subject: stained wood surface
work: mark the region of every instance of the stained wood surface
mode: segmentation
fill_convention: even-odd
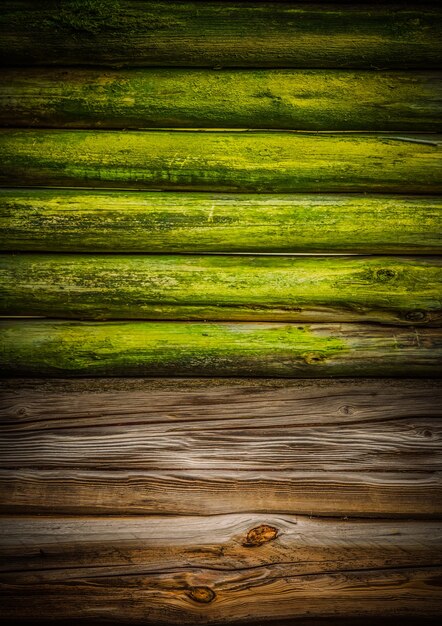
[[[437,377],[441,376],[442,336],[439,329],[409,328],[363,324],[314,324],[303,326],[279,323],[257,323],[139,321],[95,322],[36,320],[2,320],[0,324],[1,351],[0,364],[4,375],[15,376],[168,376],[253,376],[266,377],[377,376],[420,376]]]
[[[0,125],[18,127],[131,129],[159,127],[228,128],[261,128],[311,130],[359,130],[442,131],[442,74],[438,72],[410,72],[311,70],[252,70],[140,69],[109,71],[93,69],[14,69],[2,70],[2,89],[0,95]]]
[[[128,66],[267,67],[345,68],[358,67],[374,69],[394,68],[439,67],[441,52],[441,12],[434,6],[425,4],[416,8],[403,3],[392,3],[384,6],[374,3],[333,5],[314,2],[297,3],[277,2],[262,3],[226,2],[158,2],[128,0],[100,1],[79,0],[63,4],[48,2],[43,7],[30,0],[7,0],[2,3],[0,53],[6,64],[19,65],[87,65]]]
[[[334,133],[247,132],[143,131],[1,130],[0,135],[3,160],[0,186],[60,186],[240,192],[334,192],[437,193],[442,191],[442,165],[440,135],[419,135],[395,136],[365,133]]]
[[[2,516],[0,547],[2,581],[26,585],[38,580],[42,582],[59,582],[81,578],[87,569],[87,575],[101,577],[136,574],[158,574],[179,569],[187,571],[209,569],[225,571],[271,567],[288,575],[300,575],[352,570],[387,569],[401,567],[427,567],[442,566],[442,521],[352,520],[250,513],[212,516],[192,516],[80,517]]]
[[[203,379],[141,379],[47,380],[3,380],[0,424],[4,442],[0,474],[1,512],[91,514],[174,514],[277,513],[336,516],[413,517],[442,517],[442,485],[439,464],[441,401],[442,392],[436,380],[352,380]],[[216,465],[221,444],[228,439],[228,463]],[[238,453],[246,440],[255,444]],[[204,435],[210,448],[204,453]]]
[[[197,416],[188,405],[186,417],[179,418],[171,405],[159,413],[144,410],[141,419],[136,411],[138,398],[127,398],[125,392],[112,397],[123,406],[117,419],[113,416],[107,419],[108,397],[100,395],[103,402],[98,415],[86,406],[86,397],[81,402],[84,408],[68,410],[69,420],[62,410],[60,418],[54,416],[54,409],[47,406],[41,426],[39,418],[29,419],[29,408],[25,405],[23,421],[20,412],[3,424],[0,439],[0,467],[4,469],[31,468],[70,470],[81,469],[132,471],[181,470],[188,468],[203,473],[208,470],[284,471],[371,472],[442,471],[442,424],[437,406],[429,412],[437,415],[416,415],[417,408],[408,395],[387,417],[376,399],[376,409],[358,418],[358,410],[347,404],[327,413],[317,413],[311,403],[312,396],[287,404],[282,418],[278,404],[275,411],[271,392],[266,394],[267,412],[264,416],[255,412],[253,392],[248,402],[240,392],[236,398],[237,414],[224,417],[223,405],[212,407],[212,415],[200,416],[206,402],[197,399]],[[158,402],[163,394],[153,398],[143,393],[145,403]],[[69,396],[62,395],[57,405],[69,403]],[[402,407],[405,401],[412,402],[411,413]],[[264,398],[259,398],[258,409],[264,405]],[[231,411],[236,402],[226,401]],[[209,391],[204,397],[211,400],[213,395]],[[295,415],[289,413],[293,403]],[[195,398],[185,396],[188,403]],[[318,394],[324,403],[323,391]],[[225,393],[230,391],[226,384]]]
[[[186,623],[211,623],[220,618],[228,624],[237,619],[237,612],[249,619],[271,616],[288,617],[323,615],[331,611],[336,616],[352,611],[370,615],[406,612],[433,616],[442,604],[442,596],[438,580],[442,569],[441,522],[410,522],[321,520],[289,516],[248,514],[213,517],[69,518],[5,517],[1,521],[0,553],[5,560],[0,577],[0,592],[6,616],[52,618],[54,614],[67,618],[88,616],[96,621],[106,611],[106,618],[130,618],[140,623],[147,609],[149,622]]]
[[[439,257],[328,257],[196,256],[58,255],[27,254],[23,255],[0,255],[0,315],[35,315],[68,318],[111,319],[237,320],[328,322],[369,321],[399,324],[438,325],[442,320],[442,264]]]
[[[440,584],[441,567],[378,570],[299,576],[288,576],[269,567],[254,571],[251,576],[248,571],[231,572],[203,572],[187,576],[181,571],[156,575],[113,576],[107,579],[84,575],[79,580],[54,583],[35,582],[30,590],[13,583],[3,585],[3,613],[6,618],[20,614],[24,619],[42,615],[101,621],[111,616],[120,623],[152,624],[196,624],[227,624],[256,617],[263,619],[321,616],[360,615],[374,618],[420,616],[439,616],[442,604]]]
[[[197,471],[192,469],[164,471],[100,470],[18,469],[0,471],[0,498],[2,512],[29,514],[34,513],[84,515],[119,514],[179,514],[188,515],[233,513],[237,512],[284,513],[344,517],[440,518],[442,514],[442,474],[434,471],[378,472],[266,471],[245,471],[237,472],[233,469]]]
[[[189,253],[208,252],[346,252],[373,253],[439,253],[442,249],[442,201],[440,197],[361,195],[294,195],[247,194],[223,195],[202,193],[113,191],[54,189],[0,189],[0,250],[5,251],[143,252]]]

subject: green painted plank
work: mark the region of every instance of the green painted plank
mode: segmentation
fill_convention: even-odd
[[[14,189],[0,191],[0,251],[154,252],[178,253],[223,252],[348,252],[371,253],[442,253],[442,198],[413,196],[301,195],[249,195],[245,194],[223,195],[202,193],[68,190]]]
[[[442,144],[439,135],[410,135],[406,137],[361,133],[322,134],[279,132],[239,132],[146,131],[2,130],[0,134],[3,163],[0,186],[74,186],[87,187],[248,192],[355,192],[430,193],[442,192]]]
[[[246,128],[321,130],[367,130],[442,131],[442,72],[392,72],[321,70],[246,70],[222,71],[187,69],[162,69],[106,71],[94,69],[15,69],[3,70],[0,97],[0,125],[18,127],[132,129],[153,127]]]
[[[402,324],[439,324],[442,320],[442,262],[441,258],[366,257],[190,256],[64,255],[27,254],[23,255],[0,255],[0,315],[28,315],[88,319],[245,320],[306,322],[365,321]]]
[[[383,6],[376,3],[332,4],[313,2],[294,3],[280,2],[253,3],[235,2],[159,2],[147,0],[68,0],[37,3],[33,0],[3,0],[0,18],[0,55],[7,65],[97,65],[114,66],[279,67],[328,68],[351,67],[380,69],[402,67],[439,67],[442,51],[442,14],[437,8],[426,3],[416,8],[400,2]]]
[[[317,324],[308,326],[274,323],[122,322],[87,322],[2,320],[0,324],[0,366],[4,375],[45,377],[98,376],[263,376],[286,377],[357,376],[414,376],[439,377],[442,373],[442,335],[439,329],[423,329],[363,324]]]

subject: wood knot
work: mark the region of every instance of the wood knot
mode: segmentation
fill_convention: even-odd
[[[278,536],[278,530],[274,527],[264,524],[263,524],[251,529],[248,533],[245,542],[242,544],[247,547],[256,547],[273,540]]]
[[[342,405],[339,410],[341,414],[348,415],[352,415],[354,414],[356,410],[354,406],[350,405]]]
[[[375,272],[376,279],[382,282],[386,282],[390,280],[396,276],[396,272],[394,270],[390,269],[380,269]]]
[[[196,602],[206,604],[211,602],[215,599],[216,595],[214,591],[208,587],[204,586],[200,586],[198,587],[193,587],[188,590],[187,594],[190,598]]]
[[[317,363],[319,363],[323,361],[323,357],[321,355],[310,353],[303,355],[304,362],[309,365]]]
[[[427,318],[427,314],[424,311],[420,310],[412,310],[414,311],[409,311],[405,313],[405,316],[404,316],[407,321],[413,321],[411,322],[419,321],[423,321]]]

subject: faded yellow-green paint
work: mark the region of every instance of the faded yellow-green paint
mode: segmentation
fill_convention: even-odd
[[[184,376],[264,376],[287,377],[344,376],[440,376],[442,372],[442,335],[437,329],[413,329],[375,325],[341,324],[298,326],[291,324],[263,323],[131,322],[86,322],[9,320],[0,322],[0,365],[4,374],[22,376],[154,376],[161,375]]]
[[[439,258],[363,257],[162,256],[70,255],[0,255],[0,315],[28,315],[88,319],[254,320],[311,322],[320,321],[365,321],[404,324],[439,324],[442,318],[442,262]]]
[[[0,251],[149,252],[175,253],[222,252],[345,252],[380,253],[440,253],[442,249],[442,197],[363,195],[269,195],[193,193],[77,190],[15,189],[0,191]]]
[[[433,193],[442,191],[442,145],[439,135],[412,135],[393,137],[377,134],[359,133],[323,134],[278,132],[115,131],[32,130],[2,130],[0,134],[3,163],[0,186],[65,186],[176,190],[284,192],[354,192]]]
[[[249,128],[316,130],[365,130],[440,131],[442,127],[442,72],[399,72],[319,70],[252,70],[142,69],[111,71],[92,69],[59,69],[15,68],[2,71],[2,88],[0,94],[0,125],[18,127],[131,129],[152,127]]]
[[[0,55],[7,65],[90,65],[125,66],[268,67],[345,68],[358,67],[375,69],[405,67],[438,67],[442,56],[441,31],[441,14],[437,7],[425,6],[414,9],[401,5],[345,3],[343,7],[312,2],[295,3],[214,1],[161,2],[146,0],[61,0],[57,2],[37,3],[33,0],[3,0],[0,18]]]

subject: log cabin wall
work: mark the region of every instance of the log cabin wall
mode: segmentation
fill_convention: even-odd
[[[2,390],[0,450],[1,614],[15,624],[271,625],[438,623],[442,613],[442,392],[438,380],[442,372],[441,211],[442,12],[436,3],[201,1],[163,2],[140,0],[2,1],[0,51],[5,62],[0,97],[2,168],[0,173]]]

